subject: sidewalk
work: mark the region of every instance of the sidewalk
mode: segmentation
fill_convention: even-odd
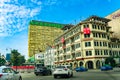
[[[120,72],[120,67],[115,67],[117,68],[113,68],[113,71],[118,72]]]
[[[88,72],[101,72],[101,69],[88,69]],[[120,72],[120,68],[113,68],[113,70],[107,70],[110,72]]]
[[[88,71],[93,72],[97,72],[102,70],[99,69],[88,69]]]

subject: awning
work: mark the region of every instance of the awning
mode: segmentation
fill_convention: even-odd
[[[31,62],[34,62],[35,60],[34,54],[33,56],[29,58]]]

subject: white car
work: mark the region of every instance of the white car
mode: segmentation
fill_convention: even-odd
[[[0,66],[0,80],[22,80],[22,78],[20,74],[18,73],[20,72],[17,72],[10,67],[4,66]]]
[[[73,75],[73,71],[71,66],[69,65],[62,65],[57,67],[56,67],[54,71],[53,72],[54,79],[55,77],[56,79],[59,75],[60,77],[63,76],[72,77]]]

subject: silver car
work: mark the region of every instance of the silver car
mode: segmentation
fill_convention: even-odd
[[[20,72],[17,72],[10,67],[4,66],[0,66],[0,80],[22,80],[22,78],[20,74],[18,73]]]

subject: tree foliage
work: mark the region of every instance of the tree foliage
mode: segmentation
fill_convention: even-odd
[[[116,63],[113,57],[108,57],[107,59],[106,57],[105,64],[109,64],[114,67],[115,67]]]
[[[27,62],[30,63],[31,63],[31,59],[28,59]]]
[[[20,64],[25,63],[25,57],[21,55],[17,57],[19,57],[19,64],[17,65],[22,65]]]
[[[11,60],[10,60],[13,65],[14,66],[18,66],[25,62],[25,60],[24,56],[21,55],[18,51],[14,49],[14,50],[11,51]]]
[[[0,57],[0,66],[5,65],[6,62],[5,59]]]

